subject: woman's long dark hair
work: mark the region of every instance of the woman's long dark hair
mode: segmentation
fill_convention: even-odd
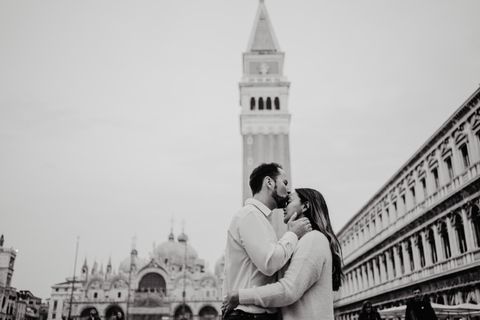
[[[312,226],[312,228],[319,231],[325,235],[329,242],[330,248],[332,255],[332,281],[334,291],[338,291],[342,283],[344,276],[342,269],[343,261],[342,253],[340,244],[332,228],[329,216],[328,208],[324,198],[321,193],[316,190],[308,188],[300,188],[295,190],[299,196],[302,203],[309,202],[310,205],[304,214],[309,220]]]
[[[373,314],[373,307],[370,301],[367,300],[363,302],[362,308],[359,314],[360,315],[368,314],[367,309],[366,311],[367,306],[370,306],[371,307],[371,311]]]

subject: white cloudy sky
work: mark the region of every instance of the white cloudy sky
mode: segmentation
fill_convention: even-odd
[[[20,290],[30,290],[36,295],[47,299],[52,285],[73,274],[76,242],[80,236],[78,267],[87,258],[90,267],[95,260],[106,265],[110,256],[115,268],[129,253],[134,234],[139,255],[147,259],[154,245],[166,241],[174,217],[174,233],[180,234],[183,220],[191,244],[212,268],[223,252],[229,219],[241,204],[241,139],[239,131],[239,83],[242,73],[242,53],[247,45],[259,1],[253,0],[188,0],[20,1],[0,1],[0,231],[6,236],[5,246],[19,249],[12,286]],[[365,1],[269,0],[266,5],[282,50],[286,53],[285,72],[290,81],[292,185],[318,188],[327,198],[335,230],[339,230],[399,168],[480,85],[480,2],[476,0]]]

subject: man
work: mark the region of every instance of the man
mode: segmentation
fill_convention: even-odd
[[[422,296],[421,293],[420,287],[414,287],[412,291],[415,297],[408,299],[407,304],[405,316],[405,320],[437,320],[436,314],[429,301]]]
[[[253,196],[245,201],[245,206],[236,213],[232,219],[228,231],[225,258],[225,275],[223,285],[223,294],[226,295],[229,291],[259,286],[277,281],[276,272],[283,267],[290,258],[299,240],[303,235],[312,230],[310,223],[306,217],[295,221],[296,215],[295,213],[287,223],[287,233],[279,240],[269,220],[273,210],[284,207],[290,191],[286,174],[280,165],[276,163],[263,163],[251,172],[249,183]],[[229,315],[224,315],[224,319],[257,319],[264,320],[277,319],[277,308],[264,308],[251,305],[240,305]]]
[[[96,309],[92,308],[90,311],[90,315],[88,319],[89,320],[100,320],[100,318],[98,317]]]

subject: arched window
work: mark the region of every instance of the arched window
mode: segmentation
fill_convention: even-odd
[[[388,282],[389,278],[388,265],[385,253],[382,253],[380,257],[380,264],[381,262],[383,266],[383,270],[385,270],[384,276],[385,274],[385,280],[387,280]]]
[[[259,110],[264,110],[264,102],[262,97],[260,98],[259,99]]]
[[[445,222],[442,222],[440,226],[440,235],[442,240],[443,250],[444,255],[445,259],[449,259],[451,256],[451,252],[448,233],[447,227]]]
[[[468,169],[469,165],[470,167],[470,162],[469,158],[468,149],[466,144],[464,144],[460,147],[460,151],[461,151],[464,168],[464,169]]]
[[[478,206],[476,205],[474,205],[471,209],[471,219],[472,221],[474,234],[475,238],[475,242],[477,247],[480,247],[480,210]]]
[[[442,295],[439,295],[437,299],[437,302],[436,303],[440,304],[444,304],[444,299]]]
[[[460,253],[465,253],[467,250],[465,234],[463,223],[463,220],[460,214],[456,213],[454,217],[454,225],[457,241],[459,248]]]
[[[446,165],[448,173],[449,180],[452,180],[454,177],[454,173],[452,161],[451,157],[447,157],[444,161]]]
[[[413,252],[412,248],[411,243],[410,241],[407,241],[407,252],[410,265],[410,269],[411,271],[415,270],[414,260],[413,256]]]
[[[364,281],[367,285],[368,286],[364,289],[367,289],[370,282],[369,275],[368,270],[369,272],[370,266],[370,261],[368,261],[364,266],[364,267],[363,271],[364,269],[363,275]]]
[[[400,261],[401,273],[401,274],[405,274],[405,269],[403,253],[402,247],[401,243],[397,248],[398,252],[398,256]]]
[[[269,97],[268,96],[266,103],[266,108],[267,110],[271,110],[272,108],[271,98]]]
[[[157,292],[165,294],[166,292],[166,284],[165,280],[162,276],[157,273],[148,273],[140,281],[138,290],[140,291],[149,292]]]
[[[356,271],[354,275],[355,279],[354,282],[356,286],[357,291],[361,290],[360,289],[359,282],[358,276],[359,277]]]
[[[274,101],[275,109],[276,110],[280,110],[280,102],[278,97],[275,97]]]
[[[439,179],[438,170],[439,169],[435,168],[430,172],[432,172],[435,188],[436,191],[439,188],[440,184]]]
[[[416,241],[418,249],[420,261],[420,266],[421,268],[425,267],[425,258],[424,249],[423,245],[422,238],[419,234],[416,238]]]
[[[395,262],[394,254],[393,254],[394,252],[393,249],[390,249],[389,255],[390,257],[392,268],[393,274],[393,278],[395,278],[397,273]]]
[[[250,101],[250,108],[251,110],[255,110],[255,104],[256,106],[255,98],[252,97]]]
[[[370,272],[371,276],[372,274],[372,278],[371,280],[374,285],[376,281],[377,281],[379,280],[375,278],[374,266],[377,265],[378,268],[377,260],[375,259],[373,259],[369,265],[371,274]]]
[[[429,229],[427,236],[427,240],[430,247],[432,263],[435,264],[438,260],[435,241],[434,235],[434,231],[431,229]]]

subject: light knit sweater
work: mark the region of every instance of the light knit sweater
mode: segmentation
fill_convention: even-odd
[[[320,231],[312,231],[301,238],[298,243],[283,277],[278,282],[259,287],[239,290],[239,296],[240,304],[251,304],[266,307],[281,307],[282,314],[284,320],[315,319],[334,320],[333,307],[332,270],[332,257],[328,240]]]

